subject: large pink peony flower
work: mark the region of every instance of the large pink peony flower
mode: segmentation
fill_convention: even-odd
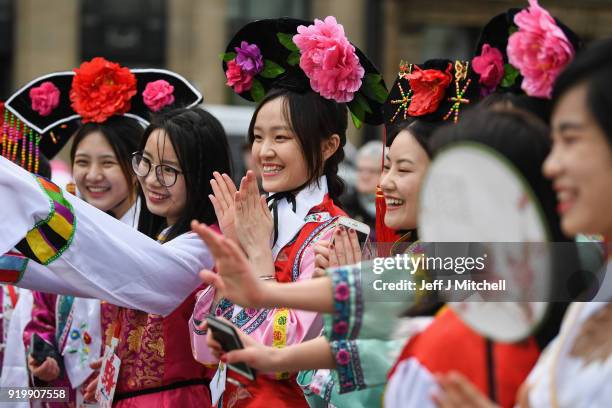
[[[232,60],[227,63],[226,77],[227,79],[226,85],[231,86],[234,90],[238,94],[242,93],[251,89],[253,80],[253,76],[243,71],[240,66],[235,60]]]
[[[31,108],[42,116],[47,116],[59,105],[60,93],[59,89],[50,81],[45,81],[40,86],[30,89],[29,95],[32,103]]]
[[[157,80],[147,83],[142,95],[144,104],[152,111],[156,112],[174,102],[175,98],[173,94],[174,90],[174,87],[164,80]]]
[[[575,53],[574,48],[548,11],[539,6],[537,0],[529,0],[529,7],[515,15],[514,21],[519,30],[510,36],[507,49],[509,62],[518,69],[523,77],[522,88],[528,95],[541,98],[550,98],[555,80],[564,67],[571,61]]]
[[[314,25],[297,27],[298,33],[292,38],[300,51],[300,66],[310,80],[310,84],[313,90],[328,99],[332,99],[338,102],[349,102],[354,99],[354,94],[360,89],[365,71],[361,65],[354,48],[345,36],[343,26],[339,24],[333,16],[327,16],[324,21],[316,19]]]
[[[481,55],[473,58],[472,63],[473,70],[480,76],[479,83],[481,84],[489,90],[495,89],[504,76],[504,65],[502,53],[496,48],[485,43],[482,48]]]

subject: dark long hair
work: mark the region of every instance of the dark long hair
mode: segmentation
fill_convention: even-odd
[[[612,95],[612,39],[606,39],[595,43],[591,46],[581,51],[556,80],[553,92],[553,102],[557,104],[562,95],[582,82],[587,84],[587,106],[598,125],[605,134],[611,150],[612,148]]]
[[[212,205],[208,197],[213,192],[209,182],[214,171],[231,175],[230,155],[228,141],[224,130],[220,122],[208,112],[200,108],[196,107],[188,109],[182,108],[161,113],[155,116],[145,131],[138,150],[143,150],[150,135],[156,130],[161,130],[169,139],[176,154],[185,179],[186,191],[186,202],[184,210],[179,219],[170,229],[166,237],[166,242],[190,230],[190,222],[194,219],[210,225],[216,222],[216,216]],[[152,214],[144,204],[140,212],[139,225],[139,230],[152,238],[156,237],[166,225],[166,218]],[[142,189],[140,185],[138,190],[142,202],[146,203]]]
[[[248,133],[248,140],[252,144],[254,140],[254,128],[257,116],[260,110],[266,103],[279,98],[283,98],[283,111],[285,118],[298,138],[309,173],[307,182],[304,186],[316,181],[322,174],[327,178],[329,197],[338,204],[338,199],[344,190],[344,183],[338,175],[338,167],[344,158],[343,146],[346,142],[346,132],[348,124],[347,106],[324,98],[310,90],[303,93],[294,92],[284,88],[274,88],[259,103],[251,120]],[[340,138],[341,143],[336,152],[323,163],[323,157],[320,143],[333,135],[337,134]]]
[[[74,165],[74,161],[77,149],[80,143],[90,134],[99,131],[111,147],[117,159],[126,182],[128,186],[134,186],[135,179],[131,167],[131,154],[136,151],[143,135],[144,129],[136,120],[128,117],[120,116],[114,116],[102,123],[84,123],[75,133],[70,152],[71,165]],[[129,198],[131,202],[135,197],[135,189],[131,187]]]

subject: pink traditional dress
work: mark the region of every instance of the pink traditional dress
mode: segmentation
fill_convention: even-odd
[[[310,279],[314,270],[314,256],[313,245],[320,239],[330,239],[339,217],[346,214],[328,197],[326,180],[323,176],[319,182],[320,188],[314,183],[299,192],[295,198],[296,204],[295,213],[287,201],[278,202],[278,219],[280,228],[277,241],[273,248],[275,259],[275,274],[278,282],[289,282]],[[195,329],[209,312],[226,318],[243,331],[263,344],[280,348],[320,336],[323,325],[321,314],[284,308],[274,309],[244,309],[226,299],[221,299],[217,305],[212,305],[215,292],[214,287],[209,287],[199,295],[191,324],[192,331],[192,344],[194,355],[199,362],[216,365],[216,361],[207,348],[205,332]],[[277,373],[271,376],[258,374],[255,381],[247,384],[241,376],[235,374],[230,370],[227,375],[245,385],[238,387],[228,381],[222,400],[223,407],[308,407],[307,403],[294,375],[286,373]]]

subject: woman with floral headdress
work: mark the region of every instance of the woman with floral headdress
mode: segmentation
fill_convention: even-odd
[[[278,284],[263,285],[252,281],[238,283],[247,276],[238,279],[226,291],[224,283],[225,277],[239,271],[241,267],[219,268],[221,277],[208,273],[207,280],[218,286],[230,296],[237,296],[248,304],[252,302],[268,305],[282,305],[329,313],[325,318],[325,337],[313,340],[281,350],[271,350],[264,353],[262,347],[251,340],[244,341],[251,346],[246,350],[230,352],[225,356],[230,361],[244,361],[264,370],[282,367],[289,370],[323,368],[317,371],[301,372],[298,378],[311,405],[316,406],[327,402],[334,405],[367,406],[379,404],[386,381],[386,375],[392,364],[392,353],[400,350],[406,338],[388,341],[398,318],[380,318],[380,316],[396,316],[415,300],[408,297],[396,300],[382,299],[364,304],[364,295],[359,288],[367,286],[358,276],[368,276],[367,272],[361,273],[362,268],[372,268],[372,263],[338,269],[328,277],[288,285]],[[393,227],[400,230],[416,230],[415,206],[420,182],[429,163],[427,141],[436,125],[415,117],[424,117],[431,121],[458,120],[466,104],[457,107],[450,99],[457,88],[449,86],[456,80],[460,84],[461,98],[465,101],[471,101],[478,97],[478,88],[465,61],[433,60],[419,65],[402,64],[399,77],[384,105],[384,114],[391,140],[402,142],[402,146],[393,145],[387,155],[382,185],[383,191],[391,185],[401,184],[403,194],[408,190],[411,194],[387,198]],[[353,232],[336,231],[334,238],[335,248],[328,250],[334,259],[326,266],[353,264],[361,258],[359,247]],[[211,340],[210,344],[217,354],[221,352],[219,344]],[[384,280],[394,278],[390,272],[379,276]],[[411,96],[417,101],[410,110],[409,103]],[[207,239],[215,239],[205,231],[201,231]],[[249,286],[249,294],[239,288]],[[407,175],[398,181],[398,174]],[[207,240],[214,252],[215,245]]]
[[[144,128],[149,111],[131,111],[132,117],[113,115],[102,121],[81,124],[81,116],[61,125],[57,125],[49,131],[62,136],[59,142],[51,146],[56,152],[69,140],[73,140],[70,155],[72,166],[72,175],[81,198],[95,207],[136,228],[140,206],[137,200],[136,178],[131,171],[132,153],[137,150]],[[88,365],[100,357],[103,328],[100,319],[101,308],[105,310],[114,306],[95,299],[78,298],[34,291],[31,319],[24,329],[23,339],[26,349],[30,349],[32,337],[35,333],[56,351],[41,362],[28,355],[28,365],[35,385],[69,386],[78,390],[77,400],[82,400],[87,378],[94,372]],[[69,93],[70,89],[57,89],[50,80],[30,89],[28,93],[34,104],[50,99],[50,91]],[[37,111],[43,117],[51,113],[50,108],[59,108],[51,105],[48,112]],[[58,109],[69,111],[68,107]],[[82,69],[88,68],[86,63]],[[72,103],[78,102],[77,97]]]
[[[131,159],[131,167],[139,182],[139,195],[143,204],[139,219],[140,233],[69,195],[47,180],[35,179],[4,161],[0,161],[6,186],[21,192],[23,211],[16,224],[20,226],[3,237],[6,244],[14,240],[23,226],[39,220],[16,245],[22,255],[15,254],[18,284],[63,294],[96,297],[120,306],[102,312],[104,342],[120,362],[116,383],[103,391],[118,406],[165,406],[209,404],[209,393],[206,386],[210,377],[208,369],[195,361],[190,351],[187,324],[199,284],[195,274],[201,267],[211,267],[212,261],[207,249],[189,231],[191,220],[196,219],[212,225],[216,222],[213,206],[201,204],[211,191],[202,180],[208,179],[214,170],[229,172],[229,151],[226,136],[220,124],[212,115],[194,106],[201,101],[201,95],[180,76],[164,70],[128,70],[98,58],[84,64],[76,74],[65,73],[43,78],[56,83],[72,82],[71,92],[72,106],[86,122],[105,121],[109,114],[130,114],[130,110],[145,106],[147,110],[156,111],[173,103],[192,107],[157,112]],[[110,368],[102,374],[105,384],[116,382]],[[52,119],[60,123],[69,116],[58,111]],[[118,110],[106,110],[104,100],[113,101]],[[96,382],[89,383],[87,397],[92,398]],[[85,333],[77,333],[71,340],[85,340]],[[95,93],[88,90],[99,86]]]
[[[523,355],[523,358],[526,362],[526,366],[519,368],[519,372],[522,368],[522,374],[517,374],[515,380],[503,385],[504,390],[502,398],[506,401],[511,401],[513,390],[517,390],[516,389],[521,380],[525,376],[530,365],[534,362],[537,355],[537,347],[533,346],[531,351],[528,347],[521,351],[521,346],[518,346],[514,349],[508,348],[506,355],[511,358],[505,361],[512,361],[516,363],[518,357]],[[301,292],[290,292],[287,290],[282,297],[285,301],[279,301],[280,297],[276,296],[274,298],[278,300],[271,304],[280,304],[291,305],[295,307],[298,303],[301,307],[310,308],[316,308],[316,310],[320,310],[320,308],[324,308],[327,303],[319,300],[310,299],[313,301],[308,301],[305,299],[301,299],[297,294]],[[445,314],[446,318],[439,320],[441,321],[443,320],[452,324],[456,333],[462,332],[466,335],[470,333],[471,338],[476,339],[476,338],[483,339],[472,331],[464,324],[462,323],[456,315],[447,311]],[[397,90],[398,94],[393,98],[396,105],[399,105],[392,111],[394,115],[397,115],[397,112],[402,113],[401,104],[410,101],[411,94],[409,93],[410,87],[405,84],[404,89]],[[395,214],[392,213],[398,211],[396,210],[400,210],[405,203],[402,199],[396,196],[397,197],[391,197],[391,201],[390,204],[394,207],[389,215],[390,216],[385,219],[389,218],[389,223],[395,224],[395,221],[401,221],[407,218],[406,215],[399,217]],[[424,104],[422,98],[420,103],[413,105],[411,111],[414,112],[420,109],[427,108],[427,104]],[[424,129],[419,130],[419,128],[423,128],[423,125],[419,126],[415,126],[419,123],[414,122],[413,127],[418,136],[418,134],[424,133]],[[401,222],[393,226],[400,229],[414,229],[414,222],[411,228],[404,226],[404,222]],[[236,356],[237,359],[236,361],[240,361],[240,357],[237,357],[241,352],[233,352],[228,354],[228,359],[231,354],[232,357]],[[443,112],[443,115],[453,114],[453,110],[450,110],[447,112],[448,109]],[[211,274],[207,277],[210,281],[214,281],[215,279]],[[550,340],[550,333],[542,333],[543,337],[548,337]],[[481,372],[485,372],[486,365],[483,365],[482,370],[475,370],[481,373]],[[253,353],[249,357],[256,358],[258,362],[260,357],[256,357]],[[427,148],[427,143],[422,143],[423,147],[422,150]],[[262,355],[261,351],[257,351],[257,356],[261,356]],[[393,192],[389,189],[388,189],[389,196]],[[439,323],[435,326],[440,327],[444,327]],[[486,384],[481,384],[482,388],[486,387]],[[499,85],[501,77],[497,79]],[[512,402],[505,402],[506,406]],[[328,291],[326,290],[321,294],[323,295]],[[252,296],[256,297],[256,294],[251,293]],[[517,76],[513,76],[513,80],[515,80]],[[460,87],[456,90],[458,91],[463,88]],[[425,152],[422,156],[428,156]],[[445,364],[449,367],[453,364]],[[311,294],[314,287],[314,285],[311,289]],[[430,364],[430,362],[426,362],[426,365]],[[319,290],[323,290],[323,288],[319,288]],[[318,302],[318,306],[314,305]],[[245,354],[244,358],[248,358]],[[484,73],[479,75],[484,76]],[[247,295],[246,299],[250,298]],[[429,89],[436,89],[434,87]],[[425,344],[424,341],[420,343]],[[289,354],[287,349],[287,353],[283,354]],[[503,350],[502,354],[506,352]],[[451,320],[448,319],[452,316]],[[237,293],[235,290],[233,293]],[[459,328],[459,331],[455,330]],[[433,350],[435,348],[429,348]],[[443,71],[441,69],[441,74]],[[427,74],[430,76],[432,74]],[[410,129],[410,126],[407,128]],[[270,291],[269,294],[273,291]],[[422,349],[425,351],[425,348]],[[338,365],[342,366],[343,364]],[[393,89],[395,90],[395,86]],[[319,299],[319,297],[315,298]]]
[[[212,182],[216,194],[212,197],[223,232],[239,242],[260,279],[289,282],[310,280],[314,270],[314,244],[321,239],[329,239],[339,217],[345,214],[336,204],[344,186],[337,174],[339,164],[344,156],[343,149],[346,139],[348,105],[355,124],[381,122],[380,107],[386,96],[384,83],[374,67],[361,52],[347,40],[342,26],[332,16],[313,22],[290,19],[263,20],[248,24],[236,33],[226,49],[224,66],[228,83],[241,97],[258,102],[249,130],[249,138],[255,163],[261,171],[263,189],[271,195],[260,199],[252,173],[246,174],[237,193],[231,183],[218,174]],[[216,295],[213,288],[203,293],[194,312],[194,353],[200,361],[217,361],[210,355],[204,334],[196,328],[208,312],[227,318],[251,337],[277,349],[319,336],[322,326],[321,317],[316,313],[283,308],[244,308]],[[306,402],[294,376],[281,372],[272,375],[259,375],[254,383],[236,386],[228,382],[223,399],[224,406],[305,406]]]
[[[608,112],[612,102],[612,91],[609,80],[612,69],[612,41],[606,40],[593,45],[578,55],[557,80],[552,93],[554,105],[551,119],[553,146],[542,168],[544,175],[552,181],[559,201],[557,209],[561,219],[561,228],[568,236],[583,233],[602,234],[608,239],[612,233],[609,209],[612,199],[612,138]],[[612,297],[610,248],[607,240],[607,262],[603,279],[592,291],[589,303],[573,303],[568,310],[559,334],[542,355],[517,396],[518,405],[522,408],[546,406],[551,407],[608,407],[612,401],[612,389],[610,385],[612,354],[608,335],[612,329]],[[439,407],[448,408],[468,405],[481,408],[497,407],[460,375],[452,373],[439,379],[444,392],[439,398]]]

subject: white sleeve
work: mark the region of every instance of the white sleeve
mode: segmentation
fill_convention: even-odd
[[[213,267],[213,259],[204,243],[193,233],[184,234],[163,245],[70,194],[64,193],[64,198],[70,203],[73,216],[71,237],[62,248],[57,248],[46,267],[28,266],[16,286],[40,289],[43,282],[51,286],[43,290],[101,299],[119,305],[155,314],[166,315],[173,311],[201,282],[198,277],[199,270]],[[11,232],[0,235],[0,250],[6,252],[15,246],[23,253],[28,253],[18,246],[31,228],[49,217],[49,197],[44,193],[34,177],[4,158],[0,158],[0,196],[7,197],[12,209],[19,210],[10,217],[0,216],[0,230],[6,229]],[[53,273],[59,279],[49,278],[48,273]]]

